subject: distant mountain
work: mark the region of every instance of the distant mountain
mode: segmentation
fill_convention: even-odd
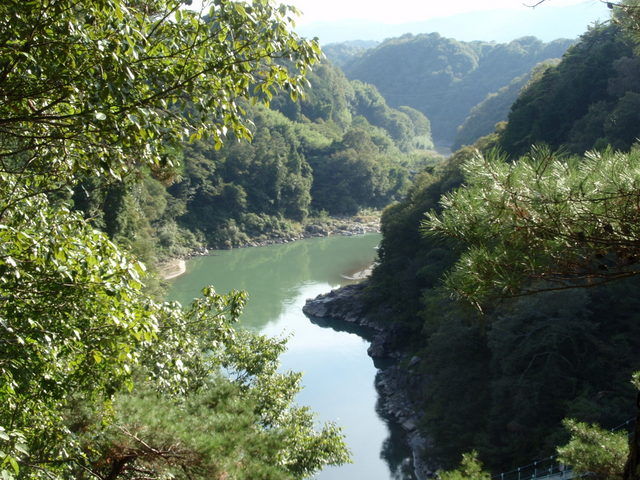
[[[322,45],[359,39],[381,41],[387,38],[400,36],[406,33],[420,33],[437,32],[444,36],[464,41],[482,40],[487,41],[508,42],[520,37],[532,35],[544,41],[550,41],[557,38],[575,38],[582,34],[593,21],[606,21],[609,17],[609,11],[604,3],[596,1],[586,1],[577,5],[558,7],[549,2],[534,8],[505,9],[486,11],[481,11],[431,19],[426,21],[398,24],[388,24],[363,20],[346,20],[334,22],[314,22],[297,28],[298,32],[307,37],[318,37]]]
[[[376,46],[380,43],[376,41],[369,41],[355,40],[353,41],[349,41],[325,45],[321,48],[329,60],[335,65],[342,67],[350,61],[353,57],[361,55],[366,50]]]
[[[430,119],[434,141],[440,145],[449,145],[453,143],[457,127],[464,122],[472,108],[484,100],[486,96],[509,84],[516,78],[527,73],[538,63],[551,58],[559,58],[573,42],[572,40],[556,40],[547,44],[533,37],[524,37],[505,44],[497,44],[493,42],[463,42],[433,34],[407,35],[397,38],[389,39],[374,48],[366,50],[345,63],[343,69],[347,76],[376,86],[391,107],[408,106],[420,111]]]

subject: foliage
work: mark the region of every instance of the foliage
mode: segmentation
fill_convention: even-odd
[[[272,231],[279,232],[278,221],[302,221],[307,215],[310,202],[311,170],[304,158],[301,145],[292,122],[281,115],[263,108],[249,107],[248,111],[256,129],[252,143],[232,142],[217,150],[210,144],[201,141],[184,147],[184,174],[167,190],[172,198],[184,205],[179,221],[188,230],[202,232],[210,244],[224,245],[228,241],[229,246],[245,243],[249,235],[255,238]],[[230,230],[234,224],[238,227],[238,234],[234,236]]]
[[[487,344],[486,333],[479,322],[473,322],[474,318],[451,302],[438,298],[429,298],[432,307],[436,302],[444,318],[437,318],[438,326],[434,324],[436,319],[427,320],[425,316],[420,315],[424,322],[421,335],[425,343],[422,350],[424,359],[421,372],[430,379],[429,383],[420,394],[424,412],[421,422],[425,432],[430,432],[436,440],[428,455],[440,465],[448,467],[458,461],[461,452],[482,445],[485,438],[483,433],[487,431],[493,390],[491,383],[492,377],[491,350]]]
[[[368,49],[376,46],[380,42],[368,40],[353,40],[323,45],[323,51],[330,62],[339,67],[342,68],[347,64],[355,57],[359,56]]]
[[[364,117],[373,125],[385,129],[401,150],[408,151],[417,147],[424,148],[430,148],[434,146],[431,140],[430,122],[422,113],[409,107],[399,107],[397,111],[389,107],[382,96],[375,87],[358,81],[353,81],[355,113]]]
[[[629,417],[629,397],[634,394],[626,379],[638,368],[638,299],[634,293],[639,280],[633,277],[587,289],[557,291],[498,300],[492,298],[483,303],[484,315],[466,302],[455,301],[442,286],[442,275],[456,263],[465,247],[463,242],[438,235],[420,235],[425,211],[441,212],[439,201],[443,195],[459,195],[451,190],[469,184],[463,177],[464,165],[492,157],[499,136],[494,135],[457,152],[442,165],[418,176],[405,199],[387,208],[383,214],[379,265],[374,270],[368,290],[370,314],[378,314],[393,334],[393,341],[410,358],[420,358],[411,373],[419,379],[410,394],[423,413],[421,428],[434,440],[426,457],[447,469],[457,462],[461,453],[476,448],[485,463],[494,471],[504,471],[553,453],[556,445],[568,441],[560,422],[566,417],[613,426]],[[475,171],[490,190],[499,187],[492,169],[480,164]],[[565,174],[558,171],[553,177],[549,165],[545,171],[557,182],[548,188],[558,197],[572,190],[555,188]],[[504,174],[513,182],[520,181],[531,189],[536,188],[536,181],[522,176]],[[492,222],[500,215],[478,219],[478,228],[499,228]],[[486,199],[470,196],[473,205],[490,207]],[[517,165],[499,163],[498,171],[516,171]],[[583,172],[579,159],[573,159],[570,168]],[[620,158],[618,153],[601,154],[601,160]],[[486,240],[487,246],[499,240],[490,234]],[[593,190],[588,182],[583,185],[586,196]],[[505,228],[505,243],[515,235]],[[613,170],[625,176],[626,166]],[[475,210],[468,208],[461,213],[472,215]],[[504,271],[509,272],[513,265],[504,264]],[[525,281],[524,287],[536,287]],[[629,170],[629,177],[638,176]]]
[[[106,443],[97,450],[103,455],[89,458],[89,463],[103,477],[113,472],[115,467],[121,469],[121,475],[133,477],[140,472],[153,472],[179,478],[222,478],[226,475],[241,479],[264,478],[285,479],[306,477],[327,462],[331,463],[345,460],[343,455],[335,450],[332,440],[337,439],[337,431],[328,426],[324,432],[305,437],[303,431],[312,429],[311,415],[302,410],[281,413],[288,419],[265,428],[263,419],[257,410],[258,399],[253,394],[247,399],[247,392],[223,377],[215,377],[198,391],[191,394],[182,402],[149,391],[118,397],[114,405],[119,414],[112,425],[103,431],[101,440]]]
[[[559,64],[560,59],[550,59],[539,63],[529,72],[513,79],[509,84],[486,96],[484,100],[471,109],[467,117],[457,130],[452,149],[456,150],[464,145],[470,145],[483,136],[492,133],[499,123],[506,120],[512,105],[524,89],[541,76],[548,67]]]
[[[574,471],[580,474],[587,474],[592,477],[600,479],[612,480],[622,477],[628,453],[628,440],[626,432],[609,432],[597,426],[569,419],[562,422],[571,434],[571,440],[565,445],[558,448],[559,461],[571,466]]]
[[[460,164],[474,154],[474,150],[468,147],[460,150],[441,164],[417,175],[405,198],[401,202],[391,205],[383,212],[381,228],[383,235],[379,250],[380,263],[374,271],[371,280],[372,302],[376,302],[375,298],[394,306],[394,319],[401,322],[406,319],[413,323],[417,311],[421,309],[421,299],[423,291],[437,286],[441,275],[451,266],[457,257],[457,250],[451,242],[445,242],[440,239],[425,238],[420,232],[420,223],[424,216],[425,211],[438,208],[438,200],[443,194],[460,185],[463,179],[460,170]],[[490,149],[498,138],[494,135],[479,140],[477,148]]]
[[[0,12],[3,33],[0,42],[5,98],[0,109],[2,121],[2,169],[13,173],[40,174],[46,177],[53,189],[66,181],[68,176],[83,172],[117,177],[135,163],[154,165],[172,165],[167,146],[177,146],[186,135],[210,137],[219,145],[228,129],[241,139],[251,136],[236,100],[255,93],[268,100],[279,86],[285,88],[294,96],[300,92],[302,76],[308,65],[318,59],[318,44],[301,40],[287,30],[289,8],[273,7],[267,2],[242,3],[217,0],[211,7],[208,21],[198,12],[182,9],[180,0],[156,0],[152,2],[49,2],[44,0],[29,3],[17,1],[3,2]],[[282,57],[292,58],[293,68],[289,69],[274,61]],[[86,161],[87,157],[94,159],[90,166]]]
[[[451,471],[439,471],[437,474],[439,479],[444,480],[490,480],[490,474],[482,470],[482,464],[478,458],[478,454],[475,450],[471,452],[463,454],[459,468]]]
[[[154,260],[148,251],[161,258],[203,245],[227,248],[300,232],[311,210],[326,210],[336,214],[352,213],[360,208],[380,208],[403,193],[409,172],[429,156],[421,149],[431,145],[429,122],[422,114],[411,109],[391,110],[373,87],[349,81],[335,68],[323,61],[308,76],[312,88],[296,103],[283,94],[274,96],[269,107],[239,102],[255,132],[250,143],[234,138],[221,147],[204,139],[183,145],[176,155],[181,161],[179,166],[150,171],[122,181],[101,182],[88,180],[75,190],[74,202],[97,225],[152,264]],[[354,129],[362,132],[363,141],[352,142]]]
[[[110,394],[130,381],[131,370],[140,360],[142,346],[157,339],[158,321],[146,307],[147,302],[140,296],[142,265],[131,262],[103,235],[87,226],[79,217],[60,207],[52,207],[43,196],[25,198],[5,211],[1,231],[2,240],[0,294],[3,299],[0,312],[2,348],[0,404],[0,422],[11,435],[22,435],[24,446],[21,450],[18,443],[11,443],[3,448],[4,454],[29,464],[43,462],[42,455],[57,457],[51,450],[56,444],[62,451],[69,446],[60,416],[70,396],[83,391],[89,401]],[[4,175],[4,185],[16,194],[26,196],[24,189],[15,182],[9,187],[8,177]]]
[[[594,148],[603,148],[610,144],[614,149],[628,150],[640,132],[637,128],[637,94],[640,90],[637,73],[640,63],[634,51],[634,42],[616,24],[608,26],[595,26],[585,33],[578,44],[570,48],[558,65],[549,69],[525,89],[512,107],[507,126],[501,140],[501,147],[512,156],[524,155],[532,144],[546,143],[554,150],[562,147],[579,154]]]
[[[452,465],[462,452],[475,448],[493,471],[506,471],[552,453],[559,443],[565,461],[603,478],[633,477],[638,462],[635,441],[625,469],[626,446],[624,435],[610,434],[581,422],[613,426],[629,418],[634,392],[626,380],[638,368],[637,251],[638,151],[622,153],[606,146],[628,151],[637,135],[637,63],[633,38],[637,39],[637,9],[620,8],[617,19],[634,37],[625,36],[618,26],[593,27],[560,63],[529,83],[513,107],[506,130],[498,135],[512,157],[491,149],[499,138],[457,152],[448,163],[449,171],[432,170],[433,177],[421,174],[406,200],[388,208],[383,216],[383,241],[369,291],[371,311],[385,312],[394,344],[404,346],[407,358],[418,358],[411,369],[421,379],[409,394],[425,413],[421,427],[434,441],[426,457],[445,466]],[[577,419],[567,423],[572,432],[571,441],[559,426],[563,418]],[[597,151],[574,157],[551,150],[563,147],[571,152]],[[530,147],[539,140],[552,146]],[[442,283],[440,275],[455,264]],[[419,229],[431,231],[421,238]]]
[[[311,193],[313,199],[312,206],[317,210],[325,210],[331,214],[355,214],[359,210],[366,207],[382,208],[404,193],[408,175],[407,170],[394,159],[398,149],[393,148],[393,143],[383,130],[376,130],[364,121],[362,127],[355,127],[345,133],[341,141],[333,143],[325,149],[316,151],[314,155],[309,157],[309,163],[315,173]]]
[[[277,374],[278,356],[284,349],[284,342],[241,331],[236,332],[232,327],[244,305],[243,296],[237,293],[222,296],[206,288],[202,299],[197,300],[185,314],[175,305],[164,305],[159,315],[163,320],[160,331],[163,341],[146,352],[142,367],[151,371],[156,379],[152,382],[141,382],[136,393],[120,393],[113,402],[113,411],[108,422],[73,418],[84,454],[84,467],[103,476],[115,474],[127,478],[141,472],[157,476],[172,475],[176,478],[207,478],[230,475],[240,478],[303,478],[326,464],[342,463],[348,459],[340,431],[332,425],[325,425],[319,433],[314,430],[313,417],[306,408],[291,407],[294,397],[299,390],[300,374]],[[228,373],[221,376],[221,366]]]
[[[554,290],[579,286],[593,286],[610,280],[636,275],[637,251],[635,246],[637,235],[637,200],[640,157],[636,150],[626,154],[610,151],[589,153],[583,158],[564,158],[544,148],[533,148],[528,156],[514,163],[507,163],[503,157],[495,153],[488,156],[479,154],[463,165],[466,187],[443,197],[441,201],[444,208],[443,214],[430,213],[424,225],[425,232],[449,235],[465,243],[466,249],[445,282],[460,295],[476,304],[490,297],[512,295],[524,291]],[[532,284],[524,284],[528,280],[537,280]]]
[[[151,2],[87,1],[4,2],[0,7],[0,62],[3,78],[3,101],[0,107],[0,420],[0,477],[5,478],[223,478],[244,468],[250,478],[304,478],[323,466],[348,460],[340,431],[329,424],[317,432],[310,411],[292,406],[300,376],[275,372],[285,343],[237,331],[232,327],[244,304],[244,294],[219,295],[210,287],[186,312],[177,304],[158,303],[145,294],[143,266],[70,207],[71,200],[86,214],[100,213],[94,222],[118,242],[143,251],[151,224],[171,230],[182,207],[166,194],[161,183],[178,174],[175,152],[185,137],[209,136],[218,146],[228,130],[238,139],[250,136],[241,99],[253,96],[266,101],[280,88],[297,95],[306,70],[319,56],[317,44],[302,40],[288,30],[290,9],[258,0],[251,4],[217,0],[208,7],[208,17],[182,8],[183,1],[157,0]],[[217,435],[208,428],[234,425],[227,435]]]

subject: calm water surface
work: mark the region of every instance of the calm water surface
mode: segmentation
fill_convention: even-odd
[[[315,326],[301,311],[305,300],[349,282],[344,278],[369,266],[375,258],[375,249],[381,237],[377,233],[351,237],[333,237],[309,239],[288,244],[214,252],[212,256],[194,258],[188,262],[186,274],[174,280],[168,298],[186,304],[196,297],[204,286],[211,285],[220,293],[235,289],[246,290],[250,296],[240,324],[246,328],[273,336],[289,336],[288,351],[281,357],[283,369],[304,372],[304,388],[298,397],[298,403],[312,407],[321,421],[334,421],[343,427],[354,461],[351,465],[327,468],[315,477],[320,480],[385,480],[401,478],[393,473],[405,452],[389,439],[391,427],[376,412],[377,393],[374,387],[375,368],[366,353],[368,343],[355,334]]]

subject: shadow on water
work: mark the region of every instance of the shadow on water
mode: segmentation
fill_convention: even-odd
[[[354,457],[354,463],[338,467],[328,467],[316,476],[322,480],[349,480],[353,479],[382,480],[414,480],[410,471],[411,455],[401,428],[375,408],[380,393],[374,388],[375,369],[386,369],[390,362],[375,362],[373,366],[366,356],[367,343],[376,335],[375,330],[342,322],[316,318],[307,321],[301,310],[305,300],[350,282],[344,279],[366,269],[375,259],[375,248],[381,235],[374,234],[357,237],[334,237],[311,239],[284,245],[214,252],[214,256],[193,258],[189,261],[187,274],[172,281],[168,299],[189,303],[200,291],[203,286],[212,284],[221,293],[234,288],[249,291],[249,300],[241,321],[243,327],[269,335],[279,335],[284,331],[292,334],[287,350],[281,359],[284,368],[303,372],[304,388],[297,399],[319,413],[319,421],[331,421],[343,426]]]
[[[326,318],[313,317],[305,314],[311,323],[323,328],[329,328],[338,332],[344,332],[354,334],[367,341],[371,342],[376,335],[376,331],[369,327],[359,325],[341,320]],[[393,365],[395,361],[392,359],[376,358],[372,358],[372,362],[377,369],[383,369]]]
[[[306,315],[312,323],[323,328],[330,328],[338,332],[352,333],[368,341],[371,341],[375,335],[375,330],[369,327],[362,326],[340,320],[338,320],[327,318],[321,318]]]
[[[376,410],[378,414],[386,423],[389,431],[389,437],[384,440],[381,450],[380,456],[388,465],[392,480],[416,480],[413,470],[412,452],[407,442],[406,434],[394,419],[389,417],[380,407],[380,400],[379,398]]]
[[[194,298],[199,296],[203,286],[212,285],[221,293],[234,289],[248,291],[249,298],[241,322],[247,328],[258,330],[278,320],[287,305],[294,301],[298,294],[300,285],[319,283],[329,283],[332,288],[352,282],[342,277],[341,273],[362,271],[374,261],[375,249],[380,239],[380,234],[367,234],[362,236],[313,238],[286,244],[259,247],[212,251],[210,255],[190,259],[187,265],[187,275],[171,280],[171,288],[167,299],[180,301],[184,305],[189,305]]]
[[[394,418],[386,412],[383,407],[380,389],[376,388],[378,398],[376,402],[376,414],[387,424],[388,436],[383,442],[380,453],[380,457],[388,466],[391,480],[416,480],[413,470],[412,452],[407,440],[406,433]],[[372,340],[376,333],[374,329],[335,319],[306,316],[312,323],[323,328],[329,328],[339,332],[344,332],[354,334],[368,341]],[[379,370],[389,367],[396,362],[391,359],[372,359],[375,367]]]

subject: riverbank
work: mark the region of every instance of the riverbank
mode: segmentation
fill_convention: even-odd
[[[373,232],[378,233],[380,229],[380,212],[364,214],[341,218],[327,217],[310,219],[305,225],[294,231],[285,233],[276,233],[272,235],[264,235],[235,246],[225,245],[211,248],[227,249],[255,247],[288,243],[308,238],[323,237],[335,235],[347,236],[360,235]],[[210,255],[208,248],[200,248],[181,258],[172,258],[156,266],[160,277],[164,281],[176,278],[186,272],[186,260],[195,256]],[[358,272],[346,279],[359,280],[369,275],[370,269],[366,271]]]
[[[252,239],[245,243],[237,246],[236,248],[240,248],[271,245],[276,244],[283,244],[308,238],[323,237],[334,235],[351,236],[380,231],[380,212],[376,212],[348,217],[319,217],[308,219],[306,223],[290,232],[282,233],[276,233],[272,235],[264,235],[256,239]]]
[[[164,280],[169,280],[180,276],[186,273],[186,260],[181,258],[176,258],[168,261],[168,262],[158,265],[158,273],[160,277]]]
[[[365,313],[363,294],[367,281],[353,285],[349,285],[308,300],[303,308],[304,313],[312,319],[320,319],[333,322],[343,322],[349,328],[365,328],[362,336],[371,342],[367,352],[379,370],[375,380],[376,388],[380,396],[380,406],[382,413],[394,420],[403,430],[412,453],[412,466],[416,480],[423,480],[434,477],[436,468],[423,461],[423,452],[429,447],[429,440],[418,429],[421,419],[420,409],[415,405],[408,394],[418,383],[423,381],[413,369],[420,361],[418,357],[407,358],[400,347],[394,344],[394,339],[398,337],[397,327],[387,325]]]

